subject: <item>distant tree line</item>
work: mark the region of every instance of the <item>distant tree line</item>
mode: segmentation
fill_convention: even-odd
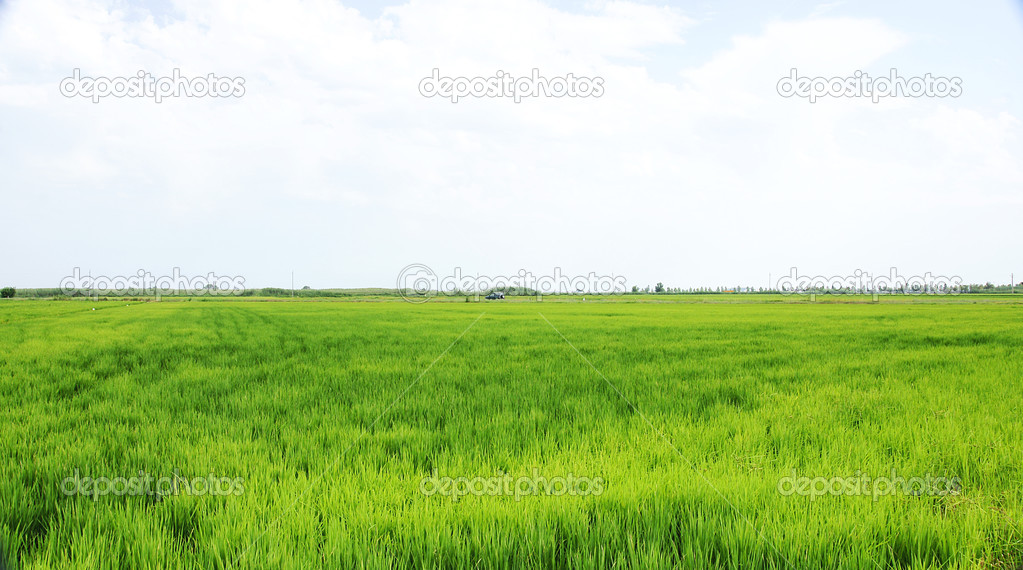
[[[236,296],[247,297],[267,297],[338,298],[372,295],[381,296],[399,296],[402,292],[396,289],[315,289],[305,286],[300,289],[270,287],[240,291],[207,291],[195,292],[183,291],[178,294],[161,296],[174,297]],[[706,295],[725,294],[777,294],[782,292],[774,288],[739,286],[694,287],[686,288],[666,286],[662,281],[654,285],[641,288],[635,285],[626,294]],[[9,286],[0,288],[0,298],[69,298],[84,297],[138,299],[154,296],[150,293],[138,291],[119,294],[99,294],[78,290],[69,293],[57,288],[18,289]],[[1014,286],[1007,284],[996,285],[990,282],[961,285],[960,294],[984,294],[1023,293],[1023,281]],[[535,296],[539,293],[530,287],[502,286],[485,291],[455,291],[444,295],[463,296],[485,295],[493,291],[501,292],[508,296]],[[870,294],[870,291],[838,290],[822,289],[807,292],[846,294]],[[906,291],[896,290],[889,293],[902,294]]]

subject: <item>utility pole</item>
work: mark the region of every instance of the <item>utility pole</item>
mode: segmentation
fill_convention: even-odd
[[[293,299],[294,295],[294,272],[292,269],[291,276],[291,296]]]

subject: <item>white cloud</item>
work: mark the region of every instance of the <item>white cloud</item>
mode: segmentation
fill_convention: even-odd
[[[0,125],[16,126],[19,137],[0,140],[0,166],[7,178],[4,198],[18,209],[51,213],[52,233],[23,254],[9,254],[4,264],[17,279],[39,286],[81,263],[52,247],[82,233],[85,215],[111,234],[137,232],[132,212],[144,212],[146,232],[176,236],[138,251],[90,253],[108,272],[134,265],[234,264],[262,285],[288,265],[312,275],[312,285],[387,285],[393,273],[413,260],[499,273],[562,266],[698,285],[710,279],[753,281],[772,268],[786,269],[801,257],[849,263],[862,259],[855,239],[815,239],[903,221],[893,232],[911,234],[926,225],[916,206],[931,195],[949,199],[970,182],[978,195],[970,206],[1019,207],[1019,125],[1016,108],[971,108],[956,100],[826,100],[815,103],[778,97],[774,86],[793,66],[806,75],[844,75],[890,61],[914,37],[876,18],[816,17],[797,21],[766,20],[755,34],[736,35],[716,51],[694,47],[688,36],[702,21],[676,9],[625,2],[599,3],[579,13],[528,0],[486,4],[464,0],[416,1],[387,9],[374,21],[334,1],[176,2],[168,15],[80,0],[22,0],[0,13]],[[77,67],[86,75],[134,75],[140,68],[159,75],[214,73],[245,78],[246,94],[240,99],[104,100],[97,104],[61,96],[56,86]],[[540,72],[604,77],[607,92],[600,99],[468,99],[457,104],[419,96],[417,84],[436,67],[447,76]],[[676,83],[653,78],[648,61],[691,49],[704,49],[698,66],[678,70]],[[23,235],[34,227],[8,211],[0,214],[5,233]],[[910,249],[867,235],[871,251],[904,255]],[[495,241],[515,244],[498,254],[484,244]]]

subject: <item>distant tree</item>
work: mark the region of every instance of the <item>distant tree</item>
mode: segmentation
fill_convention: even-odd
[[[14,287],[5,287],[0,290],[0,298],[13,298],[16,291]]]
[[[639,292],[639,288],[637,285],[633,285],[631,289],[632,293],[634,293],[634,294]]]
[[[663,284],[664,283],[658,282],[655,287],[654,292],[657,293],[662,293],[666,290]]]
[[[310,290],[311,288],[311,287],[307,285],[302,287],[302,290]]]

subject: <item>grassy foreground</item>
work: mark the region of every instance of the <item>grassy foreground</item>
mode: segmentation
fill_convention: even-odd
[[[478,568],[567,567],[706,568],[1019,568],[1023,561],[1023,303],[797,303],[509,302],[505,303],[265,302],[223,300],[149,303],[20,301],[0,302],[0,548],[13,568]],[[182,493],[66,493],[67,478],[128,478],[142,473],[181,480],[223,478],[233,482],[229,493]],[[859,493],[789,493],[786,480],[942,476],[956,482],[954,493],[932,493]],[[549,493],[551,480],[587,479],[577,493]],[[474,479],[489,486],[468,491]]]

